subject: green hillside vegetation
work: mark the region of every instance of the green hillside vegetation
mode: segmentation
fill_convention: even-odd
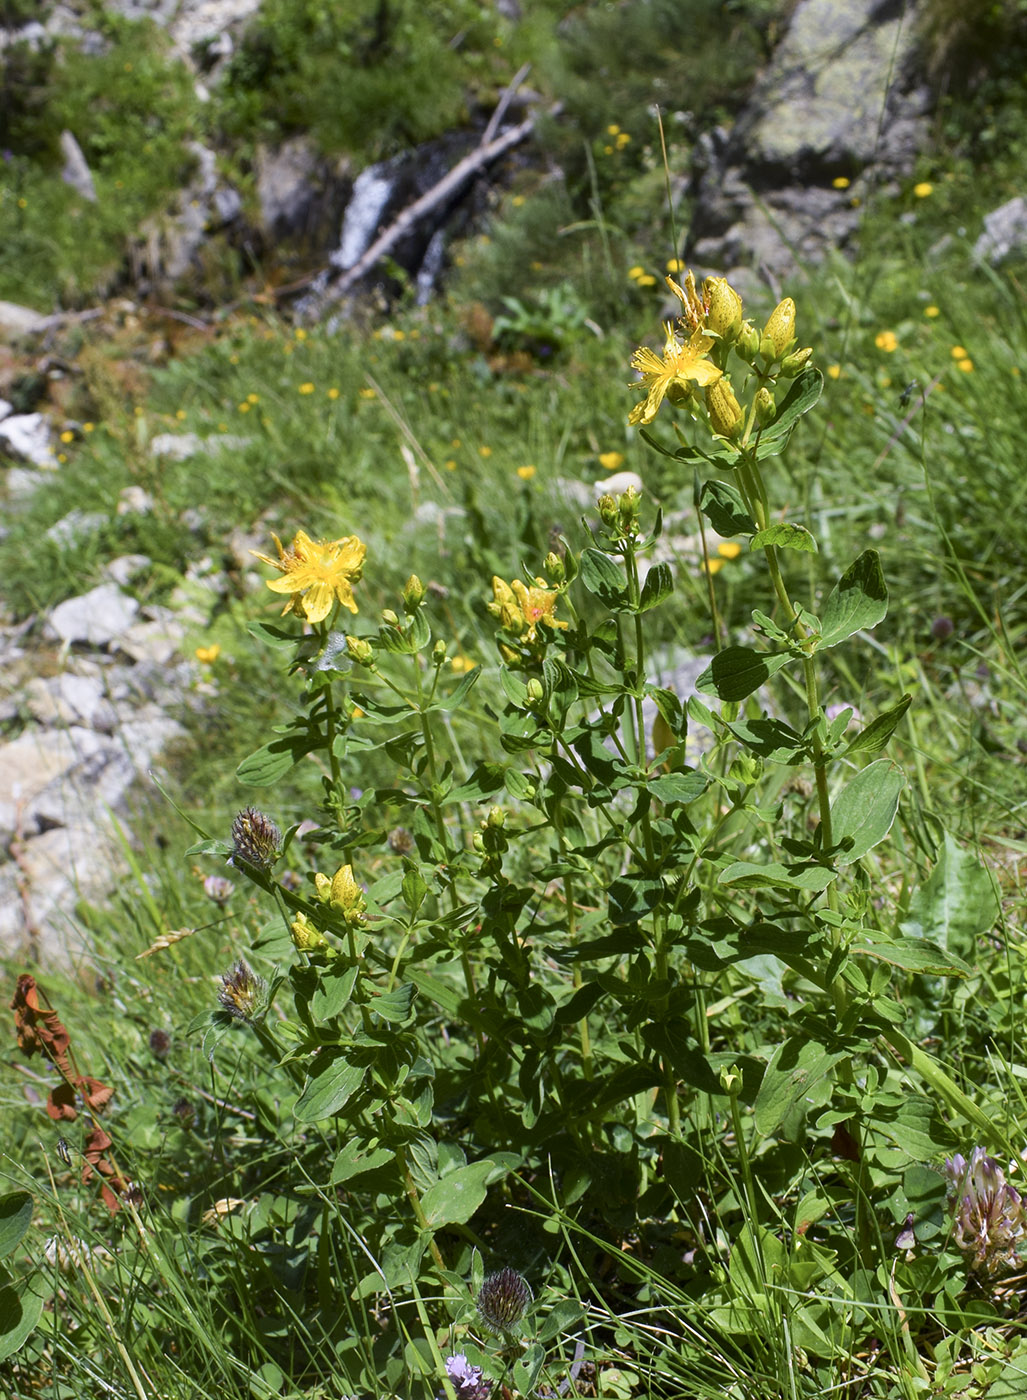
[[[675,174],[706,122],[731,117],[776,34],[777,6],[698,6],[690,31],[671,5],[528,6],[517,25],[469,6],[323,6],[274,0],[237,51],[222,93],[203,110],[171,66],[141,95],[154,30],[113,28],[104,68],[66,88],[69,53],[51,54],[43,101],[19,100],[22,240],[6,244],[1,296],[42,304],[91,296],[119,237],[164,197],[141,146],[215,131],[243,169],[254,141],[312,127],[325,148],[377,158],[490,104],[521,61],[565,114],[540,135],[564,182],[521,171],[485,226],[458,247],[442,295],[333,330],[291,324],[239,276],[236,307],[175,322],[124,309],[64,329],[61,353],[76,366],[53,484],[8,510],[0,569],[12,621],[38,615],[97,583],[109,558],[139,551],[154,563],[134,584],[144,603],[211,597],[204,581],[228,578],[193,648],[196,681],[160,793],[141,794],[131,872],[106,904],[73,909],[94,970],[22,983],[1,1097],[5,1190],[0,1207],[0,1376],[12,1397],[313,1397],[656,1396],[674,1400],[1019,1396],[1027,1370],[1021,1315],[1025,1098],[1023,899],[1027,530],[1024,259],[983,267],[970,253],[984,214],[1017,192],[1023,157],[1022,31],[1015,5],[978,16],[976,52],[956,6],[932,9],[934,67],[951,75],[933,146],[907,183],[872,195],[856,247],[740,310],[718,283],[695,310],[666,208],[657,101]],[[40,239],[35,200],[54,199],[53,133],[72,125],[100,183],[124,181],[124,224],[83,205],[81,242]],[[643,346],[705,368],[710,397],[675,378],[647,423]],[[207,448],[179,463],[151,450],[163,433],[196,432]],[[106,519],[70,543],[46,532],[74,508]],[[675,666],[699,656],[708,669],[690,706],[674,683]],[[116,512],[127,486],[146,490],[149,514]],[[622,470],[639,474],[643,492],[602,493]],[[329,102],[360,52],[362,82]],[[661,319],[684,316],[668,346]]]

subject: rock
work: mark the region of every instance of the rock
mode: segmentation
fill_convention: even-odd
[[[112,733],[116,719],[115,709],[106,696],[104,679],[101,674],[77,674],[69,671],[50,678],[32,677],[23,691],[25,705],[29,714],[38,724],[48,727],[69,727],[75,725],[84,725],[95,732]]]
[[[821,260],[828,249],[843,246],[860,226],[859,175],[872,163],[875,182],[912,173],[916,156],[926,140],[931,95],[918,79],[914,26],[894,7],[876,0],[799,0],[788,30],[731,135],[718,134],[701,144],[693,190],[696,211],[685,250],[690,261],[734,275],[736,267],[755,266],[771,281],[793,275],[804,262]],[[832,187],[837,176],[852,182],[845,190]]]
[[[154,499],[145,489],[137,485],[126,486],[119,494],[116,509],[117,516],[123,516],[131,514],[142,515],[151,514],[154,508]]]
[[[23,336],[41,333],[48,329],[51,323],[51,318],[30,308],[6,301],[0,301],[0,338],[7,340],[17,339]]]
[[[336,227],[353,188],[347,161],[331,164],[325,161],[308,137],[298,136],[277,147],[259,146],[255,158],[256,192],[260,210],[260,228],[265,238],[274,243],[292,241],[305,246],[321,246],[330,236],[329,231]]]
[[[593,486],[593,496],[590,504],[594,505],[602,495],[608,494],[616,497],[632,488],[640,497],[644,492],[644,487],[642,479],[638,474],[632,471],[619,471],[595,482]]]
[[[1010,200],[987,215],[984,220],[984,230],[975,242],[973,251],[977,258],[996,266],[1013,252],[1021,252],[1027,249],[1027,198],[1019,196]]]
[[[138,603],[126,595],[112,582],[97,586],[85,595],[66,600],[53,609],[47,622],[48,630],[65,643],[79,643],[98,648],[107,647],[124,635],[132,624],[138,612]]]
[[[78,509],[74,509],[51,526],[45,532],[48,539],[61,545],[69,545],[79,540],[87,538],[108,523],[108,515],[100,512],[88,512]]]
[[[0,420],[1,420],[9,416],[13,411],[13,405],[6,400],[0,399]]]
[[[101,572],[106,579],[122,588],[127,587],[133,578],[151,567],[152,561],[149,556],[142,554],[130,554],[117,557],[104,565]]]
[[[60,150],[65,162],[61,174],[62,180],[89,202],[97,202],[97,196],[93,179],[90,169],[81,148],[74,135],[69,130],[62,130],[60,137]]]
[[[182,461],[204,452],[220,451],[228,449],[239,450],[249,445],[251,439],[231,434],[221,434],[202,437],[195,433],[178,434],[167,433],[154,436],[150,443],[151,456],[167,458],[172,461]]]
[[[121,631],[116,640],[117,649],[137,662],[150,662],[162,667],[166,666],[179,651],[185,634],[185,624],[168,610],[161,610],[168,615],[149,621],[137,622]]]
[[[0,450],[17,459],[44,470],[56,470],[58,463],[50,444],[51,440],[49,423],[43,414],[39,413],[9,415],[0,421]]]
[[[0,748],[0,839],[5,845],[16,836],[40,830],[47,825],[59,824],[64,797],[60,795],[60,785],[76,773],[88,782],[108,765],[97,756],[104,753],[104,741],[87,728],[73,726],[66,729],[30,728]]]
[[[224,228],[238,219],[242,209],[242,199],[237,191],[219,176],[215,152],[198,142],[189,142],[186,147],[196,159],[196,170],[188,185],[179,193],[173,211],[148,221],[132,251],[132,260],[140,276],[154,283],[174,284],[199,268],[200,253],[212,233]]]

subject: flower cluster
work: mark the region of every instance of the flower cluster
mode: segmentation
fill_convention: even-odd
[[[248,866],[255,870],[264,872],[269,871],[281,853],[282,839],[281,832],[272,819],[254,807],[248,807],[236,815],[231,827],[232,849],[229,863],[237,866]]]
[[[448,1378],[453,1384],[458,1400],[489,1400],[492,1388],[492,1382],[484,1377],[482,1368],[469,1363],[464,1353],[456,1353],[446,1358],[445,1367]]]
[[[282,614],[294,612],[311,624],[321,623],[328,617],[336,603],[356,614],[357,608],[351,585],[360,579],[367,546],[354,535],[330,541],[314,541],[304,531],[298,530],[290,547],[284,547],[278,537],[273,535],[278,554],[278,559],[253,551],[255,556],[278,570],[282,576],[268,581],[267,585],[272,591],[290,595]]]
[[[218,993],[218,1000],[223,1010],[231,1017],[247,1023],[253,1023],[262,1020],[267,1011],[269,1000],[269,990],[266,981],[252,970],[241,958],[225,973],[221,975],[222,986]]]
[[[1027,1216],[1022,1195],[1007,1183],[1003,1170],[996,1161],[987,1155],[983,1147],[977,1146],[972,1150],[969,1162],[959,1153],[946,1160],[945,1168],[953,1217],[953,1239],[966,1258],[971,1272],[991,1280],[1013,1267],[1018,1263],[1018,1243],[1027,1233]]]
[[[490,612],[499,619],[501,626],[508,636],[532,653],[540,652],[549,638],[539,629],[566,629],[570,624],[554,616],[560,593],[549,586],[544,578],[537,577],[528,585],[516,578],[509,584],[495,576],[492,581],[493,601],[487,605]],[[512,662],[522,659],[514,649],[501,643],[500,649],[505,658]]]
[[[526,1279],[510,1266],[485,1276],[477,1300],[477,1310],[482,1323],[492,1332],[498,1335],[510,1332],[522,1318],[533,1299],[533,1293]]]

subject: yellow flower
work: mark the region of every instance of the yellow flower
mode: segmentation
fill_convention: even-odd
[[[841,377],[842,369],[839,364],[832,364],[827,367],[826,372],[827,376],[833,380],[837,380]]]
[[[66,453],[61,452],[57,454],[57,461],[61,464],[66,463],[68,459]]]
[[[607,126],[607,134],[612,137],[617,136],[620,132],[620,126],[614,123],[612,123]]]
[[[957,345],[952,347],[951,348],[950,353],[953,359],[958,360],[966,358],[968,354],[967,350],[962,345]]]
[[[671,258],[666,264],[665,270],[669,273],[677,273],[682,271],[685,265],[681,259],[677,258]]]
[[[964,373],[968,373],[974,371],[974,363],[970,357],[964,357],[956,362],[956,367]]]
[[[622,453],[615,451],[610,451],[599,454],[598,460],[603,469],[612,472],[616,471],[622,466],[625,459]]]
[[[478,450],[480,456],[484,459],[490,458],[492,454],[492,447],[485,445],[481,445]]]
[[[536,474],[536,467],[533,465],[522,465],[516,469],[516,473],[520,479],[527,481],[532,479]]]
[[[267,586],[273,591],[291,595],[282,613],[294,612],[313,624],[321,622],[329,615],[335,600],[352,612],[358,612],[351,585],[360,579],[367,546],[355,536],[345,537],[332,541],[315,542],[301,529],[288,550],[284,548],[277,536],[273,536],[278,552],[278,560],[252,550],[259,559],[280,571],[283,577],[267,581]]]
[[[209,665],[216,661],[220,654],[221,648],[219,644],[214,643],[208,646],[203,646],[195,648],[195,657],[202,664]]]
[[[898,346],[898,339],[894,332],[887,330],[878,333],[875,339],[875,345],[884,352],[890,353],[896,350]]]
[[[449,471],[457,471],[457,462],[453,459],[447,459],[444,463],[445,469]]]
[[[832,187],[838,190],[844,190],[848,188],[851,182],[848,177],[840,176],[832,179]]]
[[[631,136],[625,132],[620,132],[616,138],[615,146],[618,150],[623,149],[631,140]]]
[[[331,400],[335,400],[339,398],[340,392],[338,388],[333,386],[326,391],[327,397]]]
[[[302,328],[296,328],[294,332],[295,339],[300,342],[305,341],[308,337],[308,332]]]
[[[740,555],[742,548],[738,542],[734,541],[724,541],[718,545],[718,555],[727,560],[734,560]]]
[[[566,621],[558,620],[554,616],[559,594],[548,587],[544,579],[536,578],[531,586],[527,586],[518,578],[509,584],[495,576],[493,582],[494,601],[488,605],[490,611],[499,618],[503,627],[519,636],[522,641],[531,644],[538,640],[538,627],[543,625],[552,629],[566,629],[569,625]]]
[[[647,391],[645,399],[631,410],[628,420],[631,425],[648,424],[653,421],[666,395],[672,389],[691,392],[693,384],[704,387],[716,382],[722,374],[706,357],[715,341],[697,329],[685,343],[679,342],[672,324],[667,322],[663,357],[647,347],[640,347],[632,357],[631,364],[640,374]]]
[[[639,265],[635,265],[629,269],[627,275],[629,279],[637,280],[645,275],[645,269]]]
[[[924,310],[924,315],[929,318],[933,319],[940,315],[940,308],[934,304],[927,306]]]
[[[82,430],[84,434],[88,434],[94,431],[95,425],[91,422],[85,422],[82,426]]]
[[[251,408],[251,403],[244,401],[238,405],[238,411],[244,414],[249,412]]]
[[[319,872],[315,874],[315,885],[317,894],[321,901],[341,913],[347,924],[359,924],[364,922],[366,905],[362,889],[355,879],[350,865],[343,865],[331,879]]]
[[[636,279],[636,285],[640,287],[648,287],[656,285],[657,278],[650,274],[644,273]]]
[[[185,419],[187,416],[186,411],[182,409],[177,409],[175,415],[176,419],[180,421]]]
[[[476,667],[477,662],[461,653],[451,658],[450,664],[453,671],[457,674],[464,674],[470,671]]]
[[[403,341],[406,337],[406,332],[402,329],[394,328],[392,334],[393,341]]]
[[[724,564],[724,559],[715,556],[704,563],[704,571],[710,575],[714,575],[722,569]]]
[[[252,405],[259,403],[260,397],[258,393],[254,392],[250,392],[246,397],[247,402]]]
[[[933,191],[933,184],[926,182],[920,182],[913,187],[913,193],[916,198],[924,198],[930,195]]]
[[[362,399],[369,400],[377,398],[377,391],[371,387],[364,387],[359,390],[359,397]]]
[[[60,441],[65,444],[69,444],[74,441],[74,432],[70,430],[65,430],[60,435]]]
[[[315,385],[311,382],[307,381],[299,385],[298,392],[302,395],[306,396],[315,393]]]

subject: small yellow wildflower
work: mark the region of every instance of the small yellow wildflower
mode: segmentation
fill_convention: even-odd
[[[226,433],[228,430],[228,424],[225,422],[219,422],[217,425],[217,431],[221,433]]]
[[[57,455],[57,461],[62,465],[66,463],[68,459],[66,454],[60,451]]]
[[[647,391],[645,399],[631,410],[628,420],[631,425],[648,424],[653,421],[669,390],[691,391],[693,384],[705,387],[717,381],[723,373],[706,358],[715,341],[697,329],[685,343],[680,342],[672,324],[668,322],[666,326],[666,339],[662,357],[647,347],[641,347],[632,355],[631,365],[642,377],[643,384]]]
[[[606,128],[607,134],[612,137],[617,136],[620,132],[620,126],[614,123],[610,123]]]
[[[186,411],[182,409],[178,409],[175,414],[176,419],[180,421],[185,419],[187,416]]]
[[[612,155],[614,151],[614,147],[608,144],[603,147],[603,153],[606,155]]]
[[[249,402],[243,401],[238,406],[238,412],[244,414],[249,412],[252,406]]]
[[[723,541],[718,546],[718,555],[727,560],[733,560],[737,558],[742,551],[742,546],[736,541]]]
[[[447,459],[444,463],[445,470],[454,471],[457,469],[457,462],[453,459]]]
[[[625,132],[620,132],[616,138],[615,145],[618,150],[622,150],[631,140],[631,135]]]
[[[69,444],[74,441],[74,433],[70,430],[61,431],[60,437],[60,441],[65,444]]]
[[[84,434],[88,434],[94,432],[95,425],[91,422],[85,422],[82,426],[82,430]]]
[[[636,279],[636,285],[640,287],[650,287],[656,285],[657,278],[650,274],[644,273]]]
[[[359,398],[366,400],[371,400],[377,398],[377,392],[374,388],[368,387],[364,387],[359,390]]]
[[[480,455],[483,459],[487,459],[491,457],[493,451],[491,447],[487,445],[481,445],[478,450]]]
[[[476,661],[462,654],[458,654],[451,659],[450,664],[453,671],[457,674],[464,674],[474,669],[477,665]]]
[[[832,364],[826,367],[826,373],[829,378],[833,380],[837,380],[841,377],[842,369],[839,364]]]
[[[298,386],[298,392],[302,395],[307,396],[315,392],[315,386],[311,381],[306,381]]]
[[[452,439],[450,444],[452,449],[456,450],[460,448],[462,444],[461,439],[457,438]]]
[[[331,400],[335,400],[339,398],[340,392],[339,388],[332,386],[326,392],[327,397]]]
[[[20,209],[24,209],[27,208],[28,202],[25,197],[18,197],[17,204]]]
[[[303,327],[297,327],[294,332],[294,336],[297,341],[302,342],[308,338],[308,333]]]
[[[932,304],[924,308],[924,316],[932,319],[940,316],[940,308],[936,305]]]
[[[234,365],[237,365],[239,362],[239,358],[238,354],[234,353],[229,356],[229,362]]]
[[[347,924],[356,925],[364,922],[366,905],[362,888],[357,882],[350,865],[343,865],[331,879],[319,872],[315,873],[315,886],[317,894],[321,901],[340,913]]]
[[[567,629],[568,622],[556,619],[554,613],[560,595],[550,588],[542,578],[536,578],[529,587],[517,578],[509,584],[495,576],[493,580],[493,602],[488,604],[489,611],[499,618],[502,626],[529,645],[538,641],[538,626],[545,626],[551,629]]]
[[[520,466],[516,470],[516,474],[521,480],[528,481],[532,479],[536,474],[536,466],[529,464]]]
[[[393,341],[402,341],[406,339],[406,332],[402,329],[394,328],[392,334]]]
[[[525,204],[526,200],[525,196],[518,194],[513,197],[511,202],[514,207],[521,207]]]
[[[928,197],[933,191],[933,185],[929,182],[924,181],[916,184],[913,188],[913,193],[915,197],[920,198]]]
[[[253,405],[257,404],[260,400],[259,394],[255,392],[250,392],[246,397],[247,402]]]
[[[684,269],[685,265],[681,259],[677,258],[670,258],[666,264],[666,271],[669,273],[676,273],[680,272]]]
[[[956,366],[961,372],[968,373],[974,371],[974,362],[969,356],[956,361]]]
[[[273,536],[278,552],[277,560],[253,550],[255,556],[280,571],[283,577],[266,581],[272,591],[291,595],[282,613],[295,612],[312,624],[322,622],[331,611],[335,600],[355,614],[358,610],[351,585],[360,579],[367,546],[354,535],[331,541],[315,542],[301,529],[296,534],[290,549],[284,548],[277,536]]]
[[[832,179],[832,187],[838,190],[844,190],[850,187],[851,182],[849,178],[844,176],[840,176]]]
[[[628,270],[627,275],[630,280],[639,280],[645,273],[645,269],[639,265],[634,265]]]
[[[195,657],[201,664],[208,665],[213,664],[220,655],[221,649],[220,644],[214,643],[208,646],[200,646],[195,649]]]
[[[961,345],[956,345],[951,348],[950,353],[953,359],[958,360],[966,358],[969,352]]]
[[[625,459],[624,454],[616,451],[610,451],[599,454],[598,458],[600,465],[604,470],[612,472],[617,471],[623,464]]]
[[[720,571],[724,565],[724,559],[715,557],[704,562],[704,571],[712,576]]]
[[[878,333],[875,339],[875,345],[881,350],[887,353],[894,352],[898,346],[898,339],[894,332],[889,330],[885,330]]]

